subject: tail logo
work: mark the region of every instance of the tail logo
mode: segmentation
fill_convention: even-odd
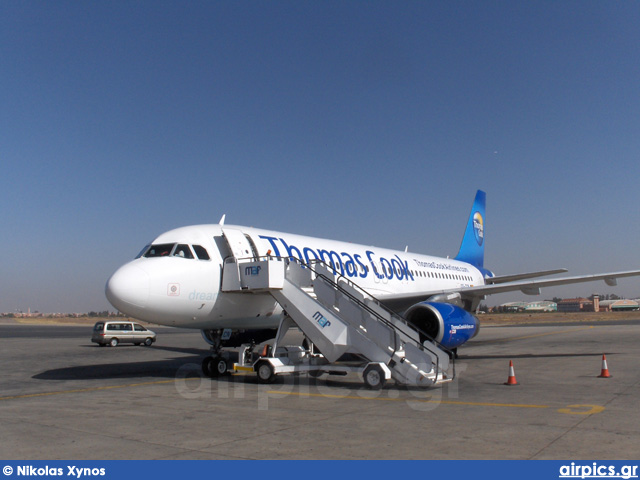
[[[473,218],[473,227],[475,238],[479,246],[483,246],[484,234],[483,218],[479,211],[474,213]]]

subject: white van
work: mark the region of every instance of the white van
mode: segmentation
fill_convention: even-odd
[[[101,346],[109,345],[114,347],[121,343],[132,343],[135,345],[143,344],[150,347],[156,340],[156,333],[135,322],[125,321],[99,321],[94,326],[91,341]]]

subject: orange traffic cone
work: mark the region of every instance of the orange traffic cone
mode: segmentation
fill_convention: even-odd
[[[608,369],[606,357],[603,353],[602,361],[602,365],[601,374],[597,377],[600,378],[610,378],[611,376]]]
[[[503,384],[506,385],[518,385],[518,383],[516,380],[514,369],[512,360],[511,362],[510,360],[509,371],[509,376],[507,382]]]

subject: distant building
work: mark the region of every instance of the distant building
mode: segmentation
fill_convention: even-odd
[[[558,307],[557,303],[549,301],[541,301],[535,302],[528,303],[524,310],[526,312],[554,312],[558,311]]]
[[[588,299],[584,298],[576,298],[572,299],[566,299],[562,300],[557,303],[557,311],[560,312],[567,313],[576,312],[593,311],[593,302]],[[603,301],[600,301],[601,306],[602,305]]]
[[[599,304],[600,308],[600,311],[631,311],[640,309],[640,304],[636,301],[632,300],[621,299],[617,300],[600,300]]]
[[[547,312],[553,312],[557,311],[557,305],[555,302],[547,301],[539,301],[535,302],[513,302],[502,304],[496,309],[501,312],[526,312],[530,313]]]
[[[528,313],[549,312],[571,313],[580,312],[604,312],[627,311],[640,310],[640,299],[636,300],[628,300],[624,299],[612,300],[601,300],[598,295],[594,295],[593,300],[585,298],[577,298],[561,300],[557,303],[549,301],[525,302],[509,302],[493,308],[493,312],[510,313],[524,312]]]
[[[511,313],[522,312],[528,303],[524,302],[510,302],[500,305],[498,308],[500,312],[507,313]]]

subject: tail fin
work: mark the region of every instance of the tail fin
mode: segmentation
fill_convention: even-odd
[[[484,230],[485,214],[486,194],[484,191],[478,190],[473,204],[460,249],[455,259],[471,264],[478,268],[483,268],[484,260]]]

